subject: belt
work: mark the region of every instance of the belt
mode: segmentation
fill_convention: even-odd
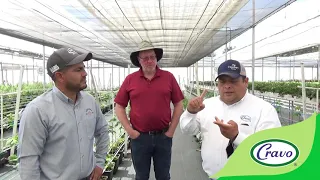
[[[155,135],[162,134],[166,132],[168,132],[166,131],[170,128],[166,127],[168,128],[165,128],[161,130],[151,131],[145,132],[141,132],[137,130],[138,132],[142,134]]]

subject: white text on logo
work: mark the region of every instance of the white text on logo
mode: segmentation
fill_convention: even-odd
[[[69,48],[68,47],[68,51],[67,49],[68,53],[72,54],[76,54],[76,53],[73,49]]]
[[[233,64],[230,66],[227,67],[232,70],[236,70],[240,68],[238,67],[234,64]]]

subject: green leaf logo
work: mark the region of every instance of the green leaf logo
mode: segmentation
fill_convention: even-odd
[[[251,149],[250,154],[252,159],[256,162],[262,165],[266,166],[270,166],[274,167],[283,166],[287,165],[293,162],[297,159],[299,155],[299,151],[296,145],[288,141],[280,139],[268,139],[270,140],[259,141],[261,142],[255,144]]]

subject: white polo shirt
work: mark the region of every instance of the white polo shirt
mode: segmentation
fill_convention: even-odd
[[[201,150],[201,154],[203,161],[202,165],[204,170],[209,176],[213,175],[223,168],[223,167],[227,161],[227,157],[226,148],[228,145],[229,140],[222,135],[218,126],[213,123],[215,120],[215,115],[226,123],[230,120],[235,121],[238,125],[239,133],[234,142],[234,146],[238,146],[245,138],[254,133],[262,130],[281,126],[276,110],[271,104],[251,94],[247,93],[239,102],[231,105],[227,105],[221,101],[219,96],[210,98],[204,100],[205,108],[196,114],[190,114],[187,110],[180,116],[180,127],[183,133],[192,135],[196,135],[200,130],[203,140]]]

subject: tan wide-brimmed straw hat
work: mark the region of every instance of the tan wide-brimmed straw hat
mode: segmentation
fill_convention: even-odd
[[[157,59],[158,62],[162,57],[163,55],[163,49],[159,48],[155,48],[152,44],[151,42],[145,40],[141,42],[139,46],[139,50],[131,53],[130,57],[131,61],[135,66],[140,67],[140,62],[139,64],[138,56],[140,51],[151,50],[152,48],[155,52]]]

